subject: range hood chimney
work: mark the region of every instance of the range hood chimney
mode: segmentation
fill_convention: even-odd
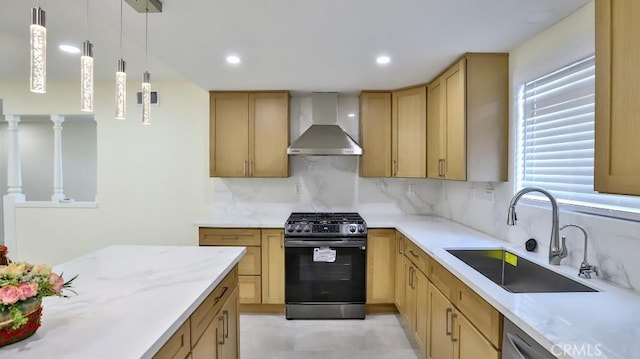
[[[292,155],[362,155],[363,151],[360,145],[353,140],[337,123],[337,113],[338,93],[312,93],[312,125],[297,139],[288,147],[287,154]]]

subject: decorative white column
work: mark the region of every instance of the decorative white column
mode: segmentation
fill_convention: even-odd
[[[62,156],[62,124],[64,121],[64,116],[58,115],[51,115],[51,121],[55,124],[53,125],[54,135],[54,161],[53,194],[50,201],[58,203],[66,197],[63,192],[63,179]]]
[[[8,147],[7,170],[7,193],[3,198],[3,217],[4,235],[3,239],[5,244],[14,258],[17,254],[15,212],[15,204],[25,202],[25,196],[22,192],[20,156],[19,139],[19,129],[18,124],[20,121],[20,117],[15,115],[5,115],[5,119],[8,123]]]
[[[24,195],[22,195],[21,171],[19,141],[19,131],[18,124],[20,121],[20,117],[16,115],[6,115],[5,118],[8,123],[8,140],[7,181],[7,193],[10,195],[21,195],[24,201]]]

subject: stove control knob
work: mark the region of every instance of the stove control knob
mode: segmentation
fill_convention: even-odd
[[[365,230],[364,226],[360,224],[359,226],[358,224],[358,231],[359,233],[363,233]]]
[[[295,230],[296,232],[300,232],[302,231],[302,227],[298,224],[296,225],[295,226]]]
[[[356,232],[356,226],[354,225],[350,225],[349,230],[349,232],[354,233]]]
[[[294,230],[294,226],[291,224],[287,224],[286,227],[286,231],[289,232],[293,232]]]
[[[311,227],[308,225],[304,225],[303,230],[305,232],[309,232],[311,231]]]

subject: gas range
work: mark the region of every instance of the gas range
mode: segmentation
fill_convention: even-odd
[[[285,237],[309,237],[313,238],[320,237],[332,237],[355,238],[367,236],[367,227],[365,221],[358,213],[342,212],[322,212],[318,213],[294,212],[290,216],[285,223]]]

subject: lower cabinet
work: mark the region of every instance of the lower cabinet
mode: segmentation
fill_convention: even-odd
[[[422,352],[425,353],[427,344],[427,333],[428,313],[427,302],[428,282],[426,276],[412,263],[405,258],[405,273],[406,277],[405,298],[405,309],[403,314],[408,323],[410,329]]]
[[[405,304],[405,291],[404,256],[404,236],[400,232],[396,232],[395,239],[395,246],[394,250],[395,256],[395,266],[394,301],[397,308],[400,313],[403,313]]]
[[[167,341],[163,347],[154,355],[153,359],[183,359],[187,358],[198,359],[237,359],[239,355],[239,303],[238,270],[237,265],[221,282],[193,313]]]
[[[394,284],[395,280],[394,272],[395,266],[395,250],[396,242],[394,229],[369,229],[367,236],[367,263],[366,304],[394,304],[395,288]]]
[[[234,228],[210,228],[200,227],[199,232],[199,245],[204,246],[246,246],[246,253],[239,264],[239,300],[241,304],[284,304],[284,229]]]

